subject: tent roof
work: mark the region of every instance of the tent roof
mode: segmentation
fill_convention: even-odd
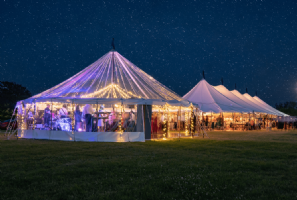
[[[195,103],[199,105],[200,110],[204,112],[213,112],[217,113],[222,112],[248,112],[249,110],[239,105],[222,94],[218,91],[212,86],[204,79],[203,78],[200,82],[185,95],[184,94],[183,98]]]
[[[70,78],[54,87],[32,97],[29,99],[50,99],[54,98],[59,99],[63,98],[82,99],[148,99],[172,101],[172,100],[185,101],[178,95],[172,91],[136,66],[117,52],[112,50],[83,70]]]
[[[254,105],[250,104],[237,96],[227,89],[226,87],[222,85],[217,85],[219,86],[214,86],[214,88],[225,96],[239,105],[249,110],[249,112],[253,112],[253,111],[257,112],[261,112],[261,110],[259,110],[256,108],[252,106]]]
[[[282,112],[281,112],[274,108],[269,105],[259,98],[260,97],[254,96],[253,98],[257,101],[263,106],[273,111],[274,112],[279,113],[276,115],[283,116],[290,116],[286,114]]]
[[[244,98],[245,97],[256,105],[260,107],[261,107],[266,110],[266,113],[270,114],[279,115],[279,113],[269,109],[266,107],[262,105],[247,93],[243,94]]]
[[[265,113],[268,111],[266,110],[261,107],[257,105],[253,102],[246,98],[246,97],[236,90],[231,90],[233,91],[229,91],[232,93],[243,101],[250,105],[254,112],[260,112]]]

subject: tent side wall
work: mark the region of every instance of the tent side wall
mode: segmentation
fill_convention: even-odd
[[[99,141],[106,142],[142,142],[151,139],[152,129],[151,122],[152,124],[152,109],[153,105],[159,108],[189,108],[192,104],[186,101],[169,101],[157,100],[135,99],[87,99],[56,98],[52,99],[30,99],[19,102],[18,105],[24,108],[19,110],[21,111],[20,116],[24,119],[19,127],[18,134],[19,138],[36,139],[61,140],[66,141],[84,141],[95,142]],[[88,129],[86,119],[80,121],[81,125],[77,127],[75,110],[78,107],[79,112],[84,111],[88,103],[92,109],[92,120],[91,124],[98,123],[94,128],[92,124],[91,131]],[[110,113],[106,120],[110,127],[106,128],[105,122],[101,129],[98,124],[100,123],[98,118],[101,114],[99,113]],[[66,118],[63,118],[58,114],[65,105],[69,113]],[[133,122],[135,122],[134,128],[126,124],[130,123],[132,108],[135,115]],[[49,118],[45,117],[46,109],[51,113]],[[103,105],[105,105],[105,111],[101,111],[97,110]],[[109,119],[113,114],[115,119]],[[80,114],[81,116],[85,116],[84,114]]]

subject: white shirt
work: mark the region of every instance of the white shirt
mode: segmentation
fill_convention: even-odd
[[[28,117],[30,118],[34,117],[33,116],[32,112],[30,111],[29,110]]]
[[[60,116],[61,115],[66,115],[64,116],[68,115],[68,112],[66,108],[62,107],[59,111]]]
[[[135,121],[135,114],[134,113],[130,113],[130,119],[133,121]]]
[[[164,115],[161,115],[160,121],[163,122],[164,120]]]
[[[93,109],[91,105],[90,104],[86,104],[83,110],[82,114],[83,116],[87,114],[92,114],[93,113]]]

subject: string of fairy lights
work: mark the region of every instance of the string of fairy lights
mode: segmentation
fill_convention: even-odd
[[[126,98],[124,99],[133,98],[155,99],[174,100],[183,100],[179,96],[147,74],[121,55],[115,51],[111,51],[83,70],[72,77],[54,87],[32,97],[32,98],[47,97],[64,97],[87,98]]]

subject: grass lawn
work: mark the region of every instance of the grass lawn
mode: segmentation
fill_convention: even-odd
[[[0,141],[0,199],[229,199],[297,199],[297,131],[247,132],[217,132],[207,132],[210,138],[178,139],[163,141],[150,141],[143,143],[101,143],[71,142],[36,140],[3,140],[3,135]]]

